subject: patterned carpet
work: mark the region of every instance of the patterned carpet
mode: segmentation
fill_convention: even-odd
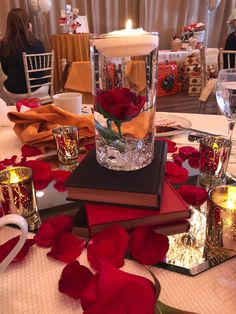
[[[157,99],[157,111],[175,112],[196,113],[200,113],[201,106],[200,102],[197,97],[193,96],[188,96],[187,94],[181,93],[177,93],[179,94],[169,96],[159,97]],[[210,96],[206,104],[203,105],[203,108],[202,113],[212,114],[216,114],[219,113],[218,110],[217,103],[214,95]]]

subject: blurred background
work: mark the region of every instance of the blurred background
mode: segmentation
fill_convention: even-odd
[[[200,22],[204,23],[206,28],[207,34],[205,43],[206,47],[223,47],[226,37],[229,32],[229,28],[226,22],[231,12],[236,6],[236,0],[111,0],[74,0],[72,1],[66,0],[1,0],[0,9],[0,25],[1,37],[5,32],[7,12],[12,8],[21,7],[28,11],[31,17],[35,35],[43,41],[46,47],[50,47],[50,35],[60,33],[60,28],[58,20],[61,15],[61,10],[65,10],[66,4],[70,4],[74,8],[79,8],[79,15],[87,15],[89,30],[92,33],[104,33],[124,28],[126,21],[130,18],[133,23],[133,28],[141,27],[147,31],[157,31],[160,35],[160,49],[169,49],[171,40],[173,33],[181,33],[183,26],[191,23]]]

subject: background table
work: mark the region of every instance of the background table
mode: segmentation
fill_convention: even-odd
[[[89,52],[89,34],[55,34],[51,36],[51,47],[55,53],[55,61],[54,84],[54,88],[56,93],[58,91],[60,82],[62,77],[62,70],[61,59],[66,58],[67,62],[80,61],[88,61],[90,57]]]

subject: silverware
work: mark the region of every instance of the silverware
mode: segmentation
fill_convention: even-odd
[[[233,173],[227,172],[226,171],[226,176],[236,182],[236,175],[231,174]]]

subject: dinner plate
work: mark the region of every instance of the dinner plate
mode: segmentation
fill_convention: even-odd
[[[187,119],[180,116],[173,115],[169,114],[162,114],[156,113],[156,119],[164,118],[170,120],[172,120],[176,122],[181,124],[182,127],[187,128],[191,127],[191,125],[192,123]],[[185,130],[174,130],[172,131],[157,133],[156,134],[157,137],[167,137],[176,135],[184,131]]]

